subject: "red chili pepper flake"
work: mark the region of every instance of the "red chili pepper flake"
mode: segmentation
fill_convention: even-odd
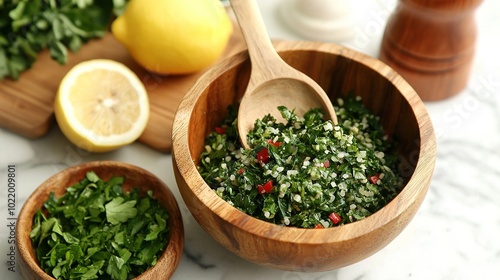
[[[240,175],[245,172],[245,168],[241,168],[236,172]]]
[[[321,229],[325,227],[321,224],[316,224],[314,228],[315,229]]]
[[[377,184],[380,179],[380,174],[376,174],[374,175],[369,177],[369,181],[373,184],[375,184],[373,185]]]
[[[330,166],[330,162],[331,161],[327,160],[324,162],[323,163],[324,168],[328,168]]]
[[[262,150],[258,152],[256,156],[257,160],[261,163],[268,163],[269,161],[269,153],[267,148],[263,148]]]
[[[332,212],[329,216],[330,219],[334,225],[335,225],[341,222],[342,220],[342,219],[339,214],[338,214],[334,212]]]
[[[226,128],[224,127],[215,127],[215,131],[219,134],[225,134],[226,132]]]
[[[263,185],[258,185],[258,190],[259,194],[270,193],[272,191],[273,187],[272,179]]]
[[[267,142],[268,143],[271,145],[272,145],[278,148],[281,146],[282,142],[275,142],[270,139],[268,139]]]

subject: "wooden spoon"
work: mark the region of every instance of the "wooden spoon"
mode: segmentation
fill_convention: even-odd
[[[306,75],[292,67],[282,60],[274,48],[268,35],[258,7],[254,0],[230,0],[233,9],[246,42],[252,66],[249,83],[240,104],[238,116],[238,129],[242,146],[248,149],[247,136],[248,132],[253,129],[255,121],[270,113],[279,121],[283,121],[277,106],[285,106],[300,116],[312,108],[323,108],[326,118],[337,124],[337,118],[333,107],[326,93],[316,82]]]

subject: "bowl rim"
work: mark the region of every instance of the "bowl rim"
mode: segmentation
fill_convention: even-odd
[[[400,193],[391,201],[376,212],[362,220],[335,227],[323,229],[308,229],[292,227],[286,227],[267,222],[251,216],[240,211],[218,196],[205,182],[197,170],[196,166],[190,156],[188,128],[193,109],[204,90],[216,79],[233,68],[249,60],[246,49],[221,61],[217,67],[213,67],[196,81],[179,105],[173,124],[173,141],[172,155],[180,174],[190,189],[197,192],[197,198],[209,209],[221,219],[241,230],[256,236],[264,236],[269,239],[282,242],[294,242],[311,245],[329,243],[335,243],[355,239],[387,224],[396,219],[403,214],[404,210],[412,205],[419,207],[428,189],[434,168],[436,155],[436,141],[431,121],[424,104],[416,92],[395,70],[373,57],[334,43],[303,41],[273,41],[277,52],[304,51],[311,51],[332,54],[354,61],[367,67],[378,73],[396,87],[413,110],[419,127],[420,148],[413,173]],[[414,192],[425,192],[422,197],[415,196]],[[320,234],[321,238],[313,237]],[[329,233],[326,238],[325,232]]]
[[[33,248],[29,235],[31,228],[25,228],[32,224],[33,216],[30,217],[28,212],[32,207],[28,208],[27,203],[40,195],[48,197],[50,191],[59,188],[50,184],[67,176],[65,173],[72,174],[80,170],[85,170],[89,171],[93,169],[97,170],[102,167],[111,167],[123,172],[126,179],[126,171],[132,169],[149,177],[158,184],[160,192],[172,202],[168,212],[171,226],[170,230],[169,241],[163,252],[158,259],[155,265],[133,279],[149,279],[154,268],[159,268],[158,263],[166,261],[170,264],[167,270],[163,270],[166,276],[170,276],[174,273],[180,261],[182,255],[184,244],[184,229],[181,212],[175,197],[167,185],[157,176],[147,170],[135,165],[129,163],[118,161],[105,160],[103,161],[92,161],[70,166],[52,175],[41,183],[30,195],[24,203],[17,218],[16,237],[16,248],[24,265],[42,279],[54,279],[41,268],[37,259],[32,257],[29,252],[29,248]],[[78,178],[77,182],[83,178]],[[28,234],[27,239],[24,235]]]

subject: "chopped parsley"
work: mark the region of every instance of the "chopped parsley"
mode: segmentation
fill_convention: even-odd
[[[330,121],[324,121],[321,109],[312,109],[301,118],[285,107],[278,108],[287,123],[280,123],[270,115],[256,121],[254,129],[248,136],[248,142],[252,149],[244,149],[240,144],[237,127],[237,108],[228,107],[228,117],[206,138],[206,145],[198,163],[198,170],[206,182],[219,196],[238,209],[252,216],[275,224],[305,228],[324,228],[341,225],[360,220],[379,210],[397,195],[403,186],[404,180],[397,172],[399,159],[395,142],[385,134],[378,117],[372,114],[363,106],[360,97],[349,97],[344,100],[339,98],[335,107],[339,125],[335,125]]]
[[[122,185],[125,177],[114,177],[107,181],[103,181],[93,172],[88,172],[80,182],[68,188],[66,193],[57,199],[52,192],[42,208],[35,214],[33,226],[30,236],[36,251],[36,255],[42,269],[50,275],[57,279],[132,279],[156,264],[157,260],[166,247],[170,230],[168,223],[169,215],[153,196],[152,192],[148,190],[147,195],[140,197],[138,188],[127,193],[123,192]]]

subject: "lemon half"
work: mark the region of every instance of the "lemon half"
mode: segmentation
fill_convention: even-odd
[[[62,80],[57,93],[54,107],[56,120],[63,134],[74,144],[82,149],[93,152],[103,152],[110,151],[131,143],[140,137],[147,124],[149,116],[149,102],[147,93],[141,81],[128,67],[115,61],[103,59],[96,59],[79,63],[68,72]]]

